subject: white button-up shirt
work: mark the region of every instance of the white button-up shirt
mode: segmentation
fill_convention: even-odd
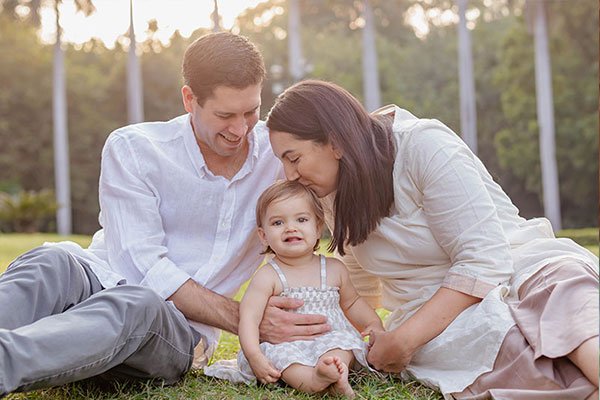
[[[89,264],[105,288],[125,283],[147,286],[166,299],[190,278],[212,291],[229,297],[235,294],[242,283],[249,279],[261,261],[261,246],[256,233],[255,207],[258,197],[267,186],[283,176],[281,164],[272,152],[265,123],[259,122],[249,136],[249,155],[239,171],[231,180],[213,174],[207,167],[192,130],[189,114],[164,122],[145,123],[128,126],[114,131],[108,138],[103,151],[99,188],[101,229],[94,235],[91,245],[85,250],[70,241],[58,244]],[[213,347],[218,340],[219,330],[190,320],[191,325],[206,338],[207,345]]]

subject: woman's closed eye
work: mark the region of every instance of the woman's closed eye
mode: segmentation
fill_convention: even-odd
[[[299,160],[300,157],[294,157],[296,158],[292,158],[288,159],[291,164],[296,164]]]

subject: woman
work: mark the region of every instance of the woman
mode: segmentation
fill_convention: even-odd
[[[381,293],[383,307],[392,311],[386,323],[388,332],[372,335],[369,362],[377,369],[392,372],[406,371],[422,382],[456,398],[549,399],[581,399],[598,397],[598,258],[569,239],[556,239],[546,218],[524,220],[501,188],[495,183],[481,162],[449,128],[435,120],[419,119],[399,107],[389,106],[369,115],[353,96],[337,85],[319,81],[304,81],[289,88],[278,98],[267,119],[273,151],[283,163],[287,179],[298,180],[315,191],[329,211],[328,224],[332,232],[332,246],[343,258],[359,291],[376,306]]]

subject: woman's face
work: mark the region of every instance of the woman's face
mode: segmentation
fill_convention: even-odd
[[[318,197],[324,197],[336,190],[337,177],[339,169],[339,161],[341,158],[341,152],[330,143],[323,145],[307,140],[300,140],[295,138],[292,134],[285,132],[270,130],[270,139],[272,148],[276,156],[282,161],[287,180],[297,180],[302,184],[310,188],[316,193]]]

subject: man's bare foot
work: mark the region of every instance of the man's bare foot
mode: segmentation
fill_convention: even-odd
[[[339,380],[341,376],[341,372],[340,372],[336,362],[341,362],[338,357],[333,356],[329,356],[323,358],[318,361],[314,369],[313,382],[314,387],[317,392],[325,389],[331,385]]]
[[[334,363],[336,366],[340,375],[339,379],[331,386],[331,394],[341,395],[351,399],[355,398],[355,394],[348,380],[348,375],[349,373],[348,366],[338,358],[334,356]]]

